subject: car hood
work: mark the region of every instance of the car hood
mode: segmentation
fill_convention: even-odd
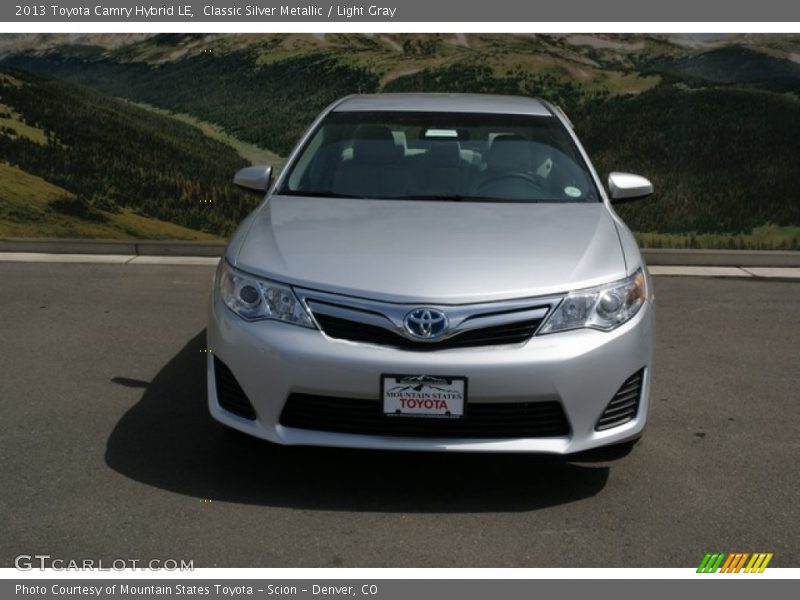
[[[231,245],[229,259],[241,270],[295,285],[388,301],[440,303],[462,303],[526,297],[558,293],[625,277],[625,261],[612,216],[602,203],[516,203],[378,200],[274,196],[254,214],[241,241]]]

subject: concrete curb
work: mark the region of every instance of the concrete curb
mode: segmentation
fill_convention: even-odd
[[[730,267],[800,267],[800,251],[765,251],[743,250],[714,250],[692,249],[642,249],[647,265],[709,266]]]
[[[15,252],[61,254],[93,254],[137,256],[220,257],[224,251],[226,241],[177,241],[143,240],[48,239],[0,237],[0,252]],[[800,267],[800,251],[703,250],[690,249],[644,249],[643,252],[648,265],[735,267]]]
[[[226,241],[191,241],[147,240],[119,240],[22,238],[0,237],[0,252],[17,252],[59,254],[92,254],[150,256],[193,256],[216,257],[221,256],[226,245]]]
[[[196,266],[213,267],[219,263],[219,257],[194,256],[173,256],[98,254],[42,253],[20,252],[0,252],[0,263],[92,264]],[[800,281],[800,267],[746,267],[679,265],[656,265],[648,267],[653,276],[680,276],[722,278],[740,278]]]

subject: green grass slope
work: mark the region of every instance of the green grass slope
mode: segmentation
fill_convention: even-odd
[[[136,214],[128,209],[112,212],[95,209],[81,216],[66,213],[60,208],[74,200],[75,196],[66,190],[8,164],[0,163],[0,236],[9,237],[119,238],[198,240],[219,239],[212,235]]]

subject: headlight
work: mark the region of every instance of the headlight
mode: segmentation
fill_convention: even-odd
[[[303,306],[288,286],[273,282],[256,278],[234,269],[223,259],[220,263],[217,274],[217,285],[221,298],[228,308],[246,320],[255,320],[272,319],[307,327],[314,328],[314,324]]]
[[[612,330],[635,316],[646,300],[647,294],[644,272],[640,269],[627,279],[598,287],[569,293],[548,318],[539,333],[544,334],[580,328],[592,328],[607,331]]]

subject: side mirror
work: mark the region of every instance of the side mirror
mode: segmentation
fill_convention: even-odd
[[[652,183],[647,179],[638,175],[628,173],[616,172],[611,172],[608,178],[608,186],[612,203],[622,203],[640,199],[652,194],[654,190]]]
[[[272,167],[267,165],[261,165],[247,167],[240,170],[236,173],[233,179],[234,184],[245,189],[262,193],[266,192],[271,182],[272,171]]]

